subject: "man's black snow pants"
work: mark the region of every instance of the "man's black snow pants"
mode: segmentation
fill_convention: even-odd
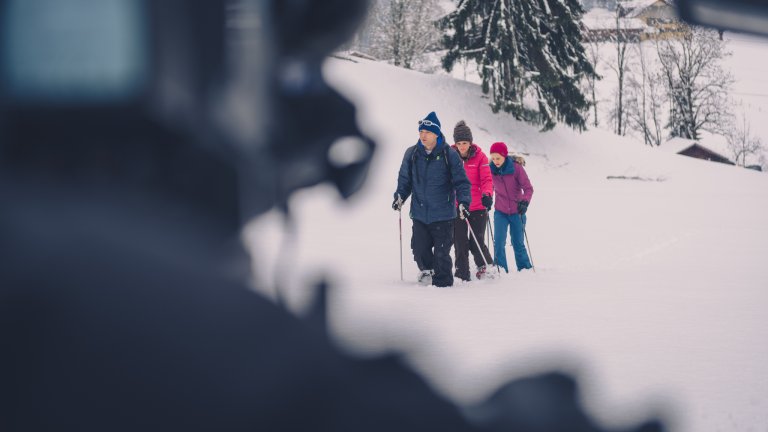
[[[454,221],[454,231],[456,270],[455,276],[463,280],[470,280],[469,263],[468,255],[471,250],[475,265],[479,268],[487,263],[492,264],[493,260],[485,243],[485,231],[488,218],[488,214],[486,210],[476,210],[470,212],[469,220],[472,230],[475,234],[485,256],[485,262],[473,238],[469,233],[466,220],[457,217]]]
[[[413,219],[413,228],[411,246],[416,263],[420,270],[434,270],[432,281],[433,285],[440,287],[453,286],[452,261],[450,253],[453,243],[453,220],[442,221],[429,224]]]

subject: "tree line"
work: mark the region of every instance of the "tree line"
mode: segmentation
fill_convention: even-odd
[[[430,72],[437,56],[442,67],[450,73],[457,65],[476,67],[483,93],[489,96],[491,110],[511,113],[516,118],[548,130],[560,123],[580,131],[601,124],[600,112],[606,112],[610,128],[618,135],[634,135],[649,145],[660,146],[667,138],[676,137],[699,140],[703,131],[725,136],[736,164],[745,166],[764,152],[762,140],[751,133],[751,127],[743,112],[738,113],[730,94],[733,77],[724,67],[723,60],[731,55],[718,32],[681,24],[678,36],[641,42],[627,33],[618,14],[611,40],[592,40],[581,24],[584,11],[578,0],[457,0],[455,9],[446,13],[437,0],[374,0],[365,28],[354,43],[355,47],[397,66]],[[615,90],[608,101],[598,98],[599,64],[615,76]]]

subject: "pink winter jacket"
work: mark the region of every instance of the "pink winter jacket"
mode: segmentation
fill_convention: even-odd
[[[503,165],[499,168],[492,164],[490,165],[496,197],[495,198],[495,209],[506,214],[517,214],[517,203],[522,200],[530,202],[533,194],[533,188],[525,170],[522,165],[516,163],[512,157],[508,156]]]
[[[482,210],[486,208],[482,204],[482,196],[486,194],[492,196],[493,192],[493,181],[491,175],[488,158],[477,144],[471,144],[469,148],[467,159],[462,158],[466,174],[471,184],[471,196],[470,211]],[[460,155],[455,144],[451,147]]]

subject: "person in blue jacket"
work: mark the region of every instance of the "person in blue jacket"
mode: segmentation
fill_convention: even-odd
[[[405,151],[404,157],[399,171],[397,189],[395,193],[392,208],[397,211],[401,210],[403,202],[411,195],[410,216],[413,222],[411,245],[415,261],[420,271],[418,278],[420,284],[442,287],[453,286],[452,261],[450,253],[453,243],[453,221],[457,216],[457,201],[460,214],[467,214],[471,201],[471,186],[458,153],[450,149],[441,130],[440,123],[435,112],[430,112],[426,117],[418,122],[419,141]]]

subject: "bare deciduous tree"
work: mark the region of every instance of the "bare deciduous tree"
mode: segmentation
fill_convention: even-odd
[[[724,128],[723,134],[727,140],[728,146],[735,163],[746,168],[749,157],[751,163],[753,160],[762,164],[761,157],[765,158],[763,153],[765,149],[760,138],[752,134],[751,125],[747,118],[746,114],[743,112]]]
[[[614,132],[619,135],[625,135],[627,127],[627,114],[624,101],[625,95],[625,87],[631,52],[629,49],[631,43],[635,42],[634,37],[628,30],[627,25],[629,21],[621,18],[619,8],[617,8],[615,14],[615,34],[612,39],[615,44],[616,52],[615,62],[610,62],[609,66],[615,73],[618,81],[615,93],[616,97],[616,103],[614,107],[611,111],[611,119],[615,127]]]
[[[592,64],[595,71],[595,75],[591,75],[586,78],[586,89],[585,93],[589,95],[590,99],[590,104],[592,108],[592,123],[594,127],[599,127],[598,108],[598,104],[596,92],[598,79],[599,80],[603,78],[597,74],[598,65],[601,60],[599,38],[591,37],[587,34],[585,37],[585,49],[588,61]]]
[[[768,171],[768,157],[765,152],[766,151],[762,152],[758,158],[758,164],[761,168],[761,171]]]
[[[642,44],[637,44],[635,49],[638,66],[637,71],[628,76],[628,113],[629,127],[640,134],[647,145],[660,146],[664,137],[664,128],[662,116],[662,107],[667,98],[664,89],[664,78],[652,61]]]
[[[371,8],[368,31],[370,36],[370,52],[378,58],[391,60],[394,65],[410,69],[416,68],[422,64],[424,55],[429,49],[437,46],[443,35],[435,23],[444,13],[436,0],[376,0]]]
[[[669,126],[671,130],[671,136],[692,139],[699,139],[699,131],[705,130],[717,133],[720,125],[726,124],[730,115],[728,108],[728,93],[733,80],[732,75],[722,67],[722,60],[731,54],[726,48],[725,43],[719,39],[716,31],[693,26],[686,26],[683,38],[659,40],[657,44],[657,51],[670,100],[670,109]]]

